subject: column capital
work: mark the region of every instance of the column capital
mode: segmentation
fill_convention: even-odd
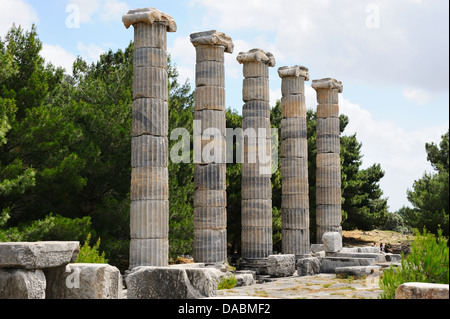
[[[270,67],[274,67],[276,63],[275,60],[274,56],[269,52],[267,52],[261,49],[256,49],[251,50],[247,52],[240,52],[237,57],[237,61],[241,64],[249,63],[254,62],[260,62],[265,64],[269,66]]]
[[[226,35],[225,33],[214,30],[199,32],[190,34],[190,39],[195,48],[199,45],[216,45],[225,47],[225,52],[229,53],[233,53],[234,47],[231,37]]]
[[[316,90],[316,91],[320,89],[338,89],[338,92],[341,93],[343,92],[343,86],[341,81],[337,81],[336,79],[332,78],[326,78],[322,79],[314,80],[312,82],[312,88]]]
[[[304,77],[306,81],[309,81],[309,71],[307,67],[301,66],[296,65],[292,67],[287,66],[281,67],[278,69],[278,73],[281,78],[288,77]]]
[[[155,22],[164,23],[167,27],[167,32],[176,32],[177,26],[174,20],[171,16],[167,15],[156,9],[151,7],[146,8],[130,10],[122,17],[122,21],[127,29],[132,25],[141,22],[152,25]]]

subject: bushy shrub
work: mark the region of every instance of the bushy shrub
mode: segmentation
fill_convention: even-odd
[[[226,289],[230,289],[236,286],[237,282],[237,280],[234,274],[230,276],[226,276],[222,277],[218,285],[218,290]]]
[[[91,235],[89,233],[83,245],[80,249],[80,252],[76,261],[76,263],[108,263],[108,261],[105,257],[105,252],[100,253],[98,249],[100,245],[100,238],[99,238],[94,246],[89,246]]]
[[[420,282],[449,284],[449,249],[447,245],[447,238],[442,236],[442,230],[439,228],[437,239],[434,234],[428,233],[425,228],[422,234],[417,231],[415,233],[415,238],[411,245],[410,253],[406,257],[402,254],[401,268],[397,269],[391,266],[388,270],[384,270],[380,282],[380,288],[384,291],[379,298],[386,299],[394,299],[396,289],[402,284],[408,282]]]

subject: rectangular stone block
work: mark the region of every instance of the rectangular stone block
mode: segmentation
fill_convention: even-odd
[[[328,225],[340,225],[342,221],[342,217],[341,206],[339,205],[317,205],[316,208],[316,224],[325,226]]]
[[[296,209],[300,207],[309,207],[309,196],[306,194],[290,195],[282,194],[282,199],[281,208],[284,209]]]
[[[131,181],[131,186],[130,197],[132,201],[137,200],[168,200],[168,167],[163,167],[149,166],[147,167],[138,167],[132,168]]]
[[[14,269],[10,268],[2,269],[0,267],[0,299],[45,299],[46,295],[45,291],[46,289],[46,278],[43,271],[40,269]]]
[[[340,134],[340,123],[339,118],[335,118],[329,117],[331,118],[317,118],[316,123],[317,127],[316,125],[317,136],[326,135],[334,135],[339,136]]]
[[[281,175],[284,180],[284,178],[295,177],[308,178],[308,162],[307,158],[295,157],[290,157],[286,158],[281,158]]]
[[[341,171],[340,167],[334,166],[329,166],[325,167],[317,167],[316,170],[316,186],[318,187],[329,188],[341,188]]]
[[[319,205],[341,205],[341,188],[335,187],[336,188],[326,187],[328,188],[322,187],[316,187],[316,204]]]
[[[317,135],[316,138],[316,142],[317,152],[318,154],[323,153],[329,153],[340,154],[340,136],[338,135]]]
[[[366,266],[375,265],[375,260],[372,258],[361,258],[341,257],[327,257],[323,258],[320,258],[321,262],[321,266],[320,271],[322,273],[336,273],[336,268],[340,267],[361,266]]]
[[[189,268],[167,267],[140,267],[135,269],[126,277],[127,287],[128,288],[127,295],[128,299],[198,299],[208,297],[214,297],[217,293],[217,285],[222,275],[219,269],[211,268]]]
[[[298,276],[313,276],[320,273],[320,269],[321,265],[320,259],[316,257],[309,257],[307,258],[301,258],[297,260],[297,272]]]
[[[342,249],[342,235],[338,232],[327,232],[322,235],[322,242],[325,248],[325,252],[329,252],[333,253],[338,252]]]
[[[46,299],[122,299],[122,277],[118,268],[107,264],[79,263],[72,263],[65,266],[45,270],[45,274],[47,279]]]
[[[316,166],[317,168],[326,167],[330,167],[341,168],[340,154],[336,153],[321,153],[316,155]]]
[[[162,99],[144,98],[140,98],[133,101],[132,108],[132,136],[134,137],[148,134],[149,135],[168,137],[168,102]]]
[[[317,243],[321,243],[323,234],[327,232],[337,232],[341,234],[342,236],[342,227],[339,225],[316,225],[316,241]]]
[[[268,274],[272,277],[278,278],[292,276],[295,271],[295,254],[281,254],[279,255],[270,255],[267,260]]]
[[[130,207],[130,237],[134,239],[168,238],[169,230],[169,200],[141,200],[139,201],[132,201]]]
[[[14,268],[37,269],[56,267],[64,265],[75,261],[78,255],[80,249],[78,241],[43,241],[39,242],[6,242],[0,243],[0,268]]]

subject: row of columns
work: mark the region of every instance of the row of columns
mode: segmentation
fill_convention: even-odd
[[[168,101],[167,48],[166,32],[176,32],[176,25],[171,17],[153,8],[129,10],[123,18],[125,28],[133,25],[135,34],[134,49],[132,144],[132,166],[130,224],[131,241],[130,248],[130,269],[139,266],[166,266],[168,261],[169,202],[168,185]],[[199,143],[202,155],[206,146],[213,142],[222,155],[210,161],[196,161],[194,168],[194,261],[208,263],[223,263],[227,261],[226,212],[225,74],[224,65],[224,54],[234,52],[231,38],[223,33],[213,30],[191,34],[190,39],[196,50],[195,122],[199,120],[201,133],[211,128],[211,139],[200,137]],[[237,60],[243,67],[243,109],[244,155],[242,167],[242,239],[241,256],[247,260],[258,260],[266,258],[272,253],[272,233],[271,138],[269,92],[269,67],[275,67],[275,60],[272,54],[259,49],[239,53]],[[278,73],[282,80],[281,166],[282,184],[282,253],[294,254],[299,257],[310,253],[309,230],[309,198],[306,115],[304,82],[309,80],[308,68],[300,66],[278,68]],[[317,186],[316,190],[317,206],[317,238],[319,243],[325,231],[340,231],[341,207],[339,117],[338,94],[342,92],[342,83],[333,79],[313,80],[312,86],[317,92]],[[257,134],[252,137],[249,130]]]

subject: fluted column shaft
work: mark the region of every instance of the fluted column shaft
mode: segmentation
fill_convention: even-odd
[[[215,129],[220,135],[210,139],[205,136],[194,136],[201,139],[199,151],[203,154],[204,148],[209,144],[214,143],[213,152],[219,151],[222,155],[204,158],[199,155],[200,161],[194,165],[194,238],[193,257],[196,262],[211,263],[224,263],[227,259],[227,235],[226,230],[227,222],[226,199],[225,127],[225,90],[224,53],[233,53],[233,45],[231,38],[220,32],[213,30],[204,32],[195,33],[190,35],[191,42],[196,47],[196,76],[195,109],[194,119],[200,123],[200,130],[202,134],[209,129]]]
[[[143,8],[129,11],[122,19],[126,28],[133,25],[134,29],[133,84],[132,123],[132,154],[131,162],[132,166],[130,195],[131,199],[130,214],[130,269],[139,266],[166,266],[168,262],[169,204],[168,177],[168,85],[167,62],[167,32],[176,32],[176,25],[171,17],[153,8]]]
[[[267,258],[272,252],[272,199],[271,176],[271,158],[269,84],[268,68],[276,65],[272,54],[259,49],[254,49],[247,52],[241,52],[236,59],[242,64],[244,77],[243,86],[243,100],[245,104],[243,108],[243,120],[242,127],[244,134],[244,157],[242,167],[242,183],[241,187],[242,201],[241,211],[242,215],[242,241],[241,254],[244,259],[258,259]],[[250,131],[255,134],[249,135]],[[251,136],[258,136],[252,139]]]
[[[341,176],[340,153],[340,133],[338,95],[343,89],[342,83],[334,79],[327,78],[319,80],[313,80],[312,87],[317,91],[317,117],[316,144],[317,148],[316,167],[316,239],[319,244],[322,240],[322,235],[326,232],[338,232],[342,234],[342,230],[341,223],[342,219],[341,212]]]
[[[282,148],[281,161],[282,193],[281,213],[282,217],[282,252],[285,254],[294,254],[297,256],[305,255],[310,252],[309,209],[308,157],[307,142],[306,111],[305,103],[304,82],[309,80],[309,73],[307,68],[299,66],[292,67],[283,67],[278,70],[279,75],[282,79],[282,89],[281,110],[282,114],[281,129]]]

